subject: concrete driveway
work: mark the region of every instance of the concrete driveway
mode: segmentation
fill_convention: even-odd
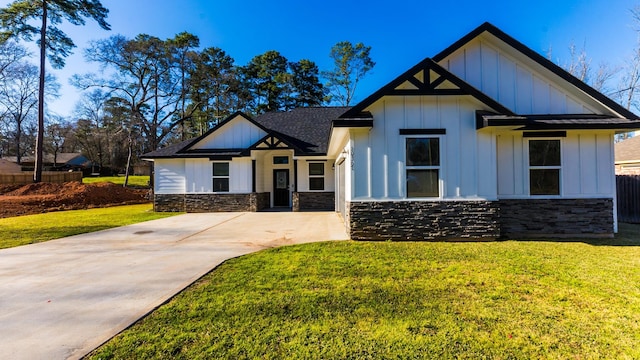
[[[0,359],[55,359],[80,358],[152,310],[227,259],[271,247],[309,242],[346,239],[347,235],[337,214],[332,212],[293,213],[288,212],[261,213],[223,213],[189,214],[36,244],[0,250]]]

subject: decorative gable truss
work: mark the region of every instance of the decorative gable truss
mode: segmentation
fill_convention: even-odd
[[[280,134],[274,131],[271,131],[265,136],[249,147],[241,154],[244,156],[248,156],[252,150],[278,150],[289,149],[293,150],[297,153],[303,152],[299,147],[294,145],[291,141],[287,140],[285,135]]]
[[[405,81],[390,91],[387,95],[470,95],[468,89],[464,89],[452,74],[442,68],[432,61],[423,61],[420,65],[421,69],[416,73],[412,75],[407,74]]]
[[[341,116],[341,118],[348,118],[357,117],[369,106],[384,96],[410,96],[433,95],[431,96],[466,95],[471,96],[498,112],[505,114],[513,114],[511,111],[493,99],[476,89],[441,66],[431,59],[427,58],[358,104]]]

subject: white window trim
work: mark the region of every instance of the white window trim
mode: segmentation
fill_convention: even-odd
[[[309,181],[308,180],[308,191],[313,192],[322,192],[326,191],[326,178],[325,180],[326,173],[326,162],[310,161],[306,163],[308,164],[307,168]],[[311,187],[311,182],[310,180],[313,178],[322,178],[323,180],[323,189],[319,190],[312,190]],[[323,166],[323,175],[311,175],[311,171],[310,170],[311,164],[322,164]]]
[[[524,142],[523,146],[524,164],[527,166],[523,166],[525,173],[523,177],[525,181],[525,188],[528,196],[537,199],[555,199],[563,197],[563,164],[565,164],[564,155],[564,142],[562,137],[533,137],[529,138],[523,138]],[[560,166],[529,166],[529,140],[559,140],[560,144]],[[530,187],[530,170],[535,170],[538,169],[559,169],[559,194],[557,195],[546,194],[540,195],[532,195]]]
[[[444,149],[446,149],[445,142],[445,135],[434,134],[432,135],[401,135],[402,141],[400,142],[402,147],[402,163],[404,167],[402,177],[402,195],[404,200],[440,200],[444,199],[445,190],[446,190],[444,178],[445,170],[445,160]],[[406,163],[407,158],[406,147],[406,141],[410,138],[426,138],[428,139],[435,138],[439,139],[439,144],[440,166],[407,166]],[[407,180],[407,170],[428,170],[431,169],[438,169],[438,188],[439,196],[435,197],[408,197]]]
[[[212,178],[211,182],[212,186],[212,192],[215,193],[225,194],[231,192],[231,183],[230,179],[231,167],[231,161],[212,161],[211,164]],[[213,168],[215,163],[228,163],[229,175],[225,176],[218,176],[214,175],[214,173]],[[228,191],[215,191],[213,183],[215,178],[216,179],[225,179],[225,177],[228,181]]]

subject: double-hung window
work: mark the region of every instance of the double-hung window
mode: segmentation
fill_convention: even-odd
[[[324,190],[324,163],[309,163],[309,190]]]
[[[406,138],[406,181],[407,197],[411,198],[418,197],[440,197],[440,168],[441,164],[440,157],[440,138],[436,137],[422,137],[420,138]]]
[[[529,187],[530,195],[560,195],[561,156],[561,142],[557,139],[534,139],[528,141],[529,159]]]
[[[213,162],[213,192],[229,192],[229,162]]]

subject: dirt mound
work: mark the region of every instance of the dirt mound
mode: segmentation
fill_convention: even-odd
[[[84,184],[77,182],[69,182],[61,184],[47,183],[40,183],[0,188],[0,217],[4,217],[60,210],[81,209],[123,204],[143,203],[148,202],[148,190],[127,188],[111,183]]]

